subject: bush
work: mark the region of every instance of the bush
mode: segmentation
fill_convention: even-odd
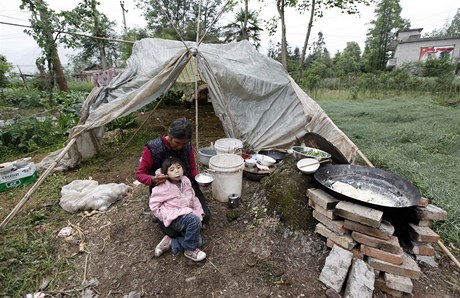
[[[442,76],[448,73],[453,73],[454,69],[455,69],[455,65],[450,62],[446,56],[445,58],[437,59],[428,59],[425,63],[424,67],[423,76],[428,77],[437,77]]]
[[[46,104],[48,96],[46,92],[35,89],[26,90],[22,88],[10,88],[4,90],[4,93],[0,103],[4,105],[8,105],[17,107],[21,108],[36,107],[42,107]]]

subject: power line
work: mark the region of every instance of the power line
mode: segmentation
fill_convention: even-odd
[[[54,31],[52,32],[79,36],[84,37],[96,39],[101,40],[111,41],[123,43],[134,44],[134,41],[130,41],[117,39],[104,38],[102,37],[92,36],[84,34],[72,32],[62,31]],[[15,26],[28,28],[32,28],[31,26],[18,24],[11,23],[5,22],[0,21],[0,24]]]

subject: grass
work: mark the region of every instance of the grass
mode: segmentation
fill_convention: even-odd
[[[460,245],[460,129],[460,108],[454,106],[450,107],[442,106],[430,97],[422,96],[413,98],[400,96],[384,99],[351,100],[351,99],[334,100],[322,99],[317,101],[332,119],[350,138],[372,162],[377,167],[387,169],[409,180],[421,190],[423,196],[430,199],[431,203],[442,208],[448,212],[448,220],[443,222],[436,222],[434,229],[441,235],[443,239]]]

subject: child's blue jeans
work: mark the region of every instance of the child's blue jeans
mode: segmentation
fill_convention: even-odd
[[[187,250],[191,250],[193,251],[200,246],[202,241],[200,232],[201,230],[201,221],[199,217],[191,213],[179,217],[172,221],[169,227],[181,233],[181,235],[177,237],[172,239],[172,252],[175,254]]]

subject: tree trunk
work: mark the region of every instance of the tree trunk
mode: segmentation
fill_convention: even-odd
[[[287,60],[287,47],[286,34],[285,13],[285,1],[283,0],[277,0],[277,9],[280,17],[281,23],[281,57],[282,63],[286,70],[288,69]]]
[[[52,65],[60,91],[66,92],[68,91],[68,87],[62,66],[58,53],[57,47],[51,31],[47,30],[49,31],[44,31],[44,34],[48,43],[49,43],[50,47],[48,50],[51,51],[46,55],[52,59]],[[43,13],[40,9],[39,13],[42,20],[44,20]],[[42,5],[44,5],[42,0],[36,0]],[[54,86],[54,82],[50,85]]]
[[[249,9],[248,6],[248,1],[250,0],[245,0],[245,4],[244,21],[243,27],[242,38],[245,40],[249,40],[248,32],[247,28],[248,18]]]
[[[56,80],[58,84],[60,92],[61,91],[66,92],[68,91],[68,87],[67,83],[63,69],[58,53],[58,51],[55,44],[53,44],[52,53],[53,69],[56,76]]]
[[[307,29],[307,32],[305,40],[303,47],[302,52],[299,63],[299,69],[302,69],[305,59],[307,46],[308,46],[309,39],[311,32],[311,30],[313,25],[313,21],[315,9],[316,0],[312,0],[310,17]]]
[[[96,7],[97,1],[93,0],[91,2],[92,13],[93,12],[95,31],[95,36],[100,37],[102,37],[100,33],[99,20],[97,13]],[[104,71],[108,69],[107,64],[105,49],[102,40],[98,40],[98,47],[100,56],[101,66]]]

